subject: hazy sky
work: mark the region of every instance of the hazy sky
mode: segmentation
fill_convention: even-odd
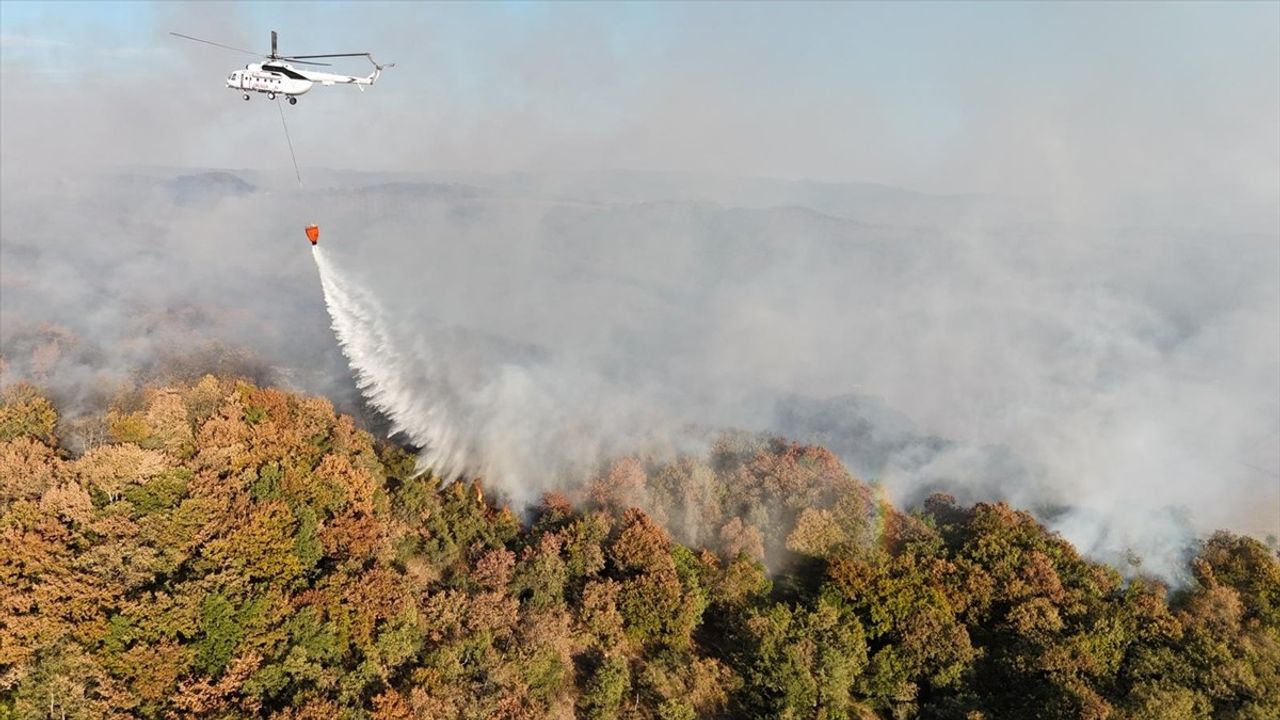
[[[282,51],[300,53],[370,51],[399,65],[369,95],[340,87],[306,95],[294,121],[306,165],[375,169],[556,170],[606,167],[888,183],[931,192],[995,191],[1044,194],[1087,205],[1097,196],[1174,193],[1182,197],[1213,196],[1266,216],[1280,189],[1280,4],[1274,3],[846,3],[654,3],[93,3],[5,1],[2,12],[4,154],[44,151],[54,128],[60,148],[105,159],[234,167],[274,167],[279,163],[278,116],[262,102],[245,107],[222,83],[227,72],[252,58],[167,36],[173,30],[265,52],[271,28],[280,31]],[[363,75],[369,68],[359,60],[348,68]]]

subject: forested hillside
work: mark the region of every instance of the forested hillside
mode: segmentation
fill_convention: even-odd
[[[662,462],[624,457],[526,511],[483,496],[484,481],[449,484],[413,472],[413,455],[371,437],[324,400],[207,376],[195,384],[130,392],[102,417],[59,424],[56,408],[33,387],[9,388],[0,413],[0,718],[662,718],[1280,718],[1280,565],[1273,551],[1255,540],[1222,532],[1206,540],[1190,563],[1194,584],[1172,589],[1090,562],[1024,512],[999,504],[962,507],[940,495],[910,513],[893,507],[873,488],[852,477],[829,451],[772,438],[726,434],[703,456]]]

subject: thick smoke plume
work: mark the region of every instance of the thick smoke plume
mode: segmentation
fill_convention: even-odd
[[[1062,224],[1029,208],[982,198],[942,198],[874,187],[621,174],[574,177],[469,176],[466,183],[328,173],[324,189],[292,190],[286,174],[137,172],[57,186],[8,189],[0,255],[0,339],[9,379],[37,379],[82,402],[159,358],[201,351],[211,341],[249,350],[277,382],[328,395],[352,411],[360,392],[443,473],[474,472],[521,502],[614,455],[691,448],[689,428],[743,427],[824,443],[906,505],[937,489],[971,500],[998,498],[1033,508],[1088,551],[1118,562],[1140,554],[1144,569],[1172,573],[1194,533],[1225,526],[1262,534],[1276,532],[1280,285],[1276,237],[1265,232]],[[307,261],[301,224],[315,220],[325,229],[315,262]]]

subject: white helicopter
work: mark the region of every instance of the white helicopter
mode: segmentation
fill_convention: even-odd
[[[271,51],[269,55],[261,56],[254,52],[170,31],[170,35],[264,58],[265,62],[247,64],[243,70],[233,71],[226,79],[227,87],[243,92],[243,98],[246,102],[251,98],[250,92],[265,93],[268,99],[274,100],[279,95],[285,96],[290,104],[296,104],[298,96],[305,94],[316,84],[327,86],[338,85],[356,85],[362,92],[365,85],[371,86],[376,82],[384,68],[394,67],[394,62],[379,66],[370,53],[353,53],[283,56],[277,53],[277,33],[273,30],[271,34]],[[374,67],[373,74],[363,77],[296,69],[289,61],[301,65],[329,66],[329,63],[309,62],[314,58],[367,57]]]

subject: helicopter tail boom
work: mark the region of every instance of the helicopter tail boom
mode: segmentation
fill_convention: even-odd
[[[358,86],[363,91],[363,86],[375,84],[384,69],[394,67],[395,63],[379,64],[373,60],[372,56],[366,53],[353,54],[368,57],[374,67],[373,72],[367,76],[351,76],[309,71],[304,71],[304,75],[310,80],[326,85],[348,84]]]

